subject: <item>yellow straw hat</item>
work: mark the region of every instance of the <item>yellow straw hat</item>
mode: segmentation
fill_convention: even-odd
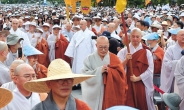
[[[43,93],[49,93],[50,91],[50,90],[46,84],[46,81],[62,79],[73,78],[74,80],[74,84],[72,85],[75,85],[94,76],[95,75],[90,75],[76,74],[72,73],[72,72],[68,63],[61,59],[55,59],[57,60],[53,60],[50,64],[48,68],[48,73],[47,78],[43,78],[35,80],[30,81],[25,83],[24,86],[25,89],[32,92]]]
[[[2,108],[6,106],[13,98],[13,96],[11,92],[11,91],[8,90],[3,88],[0,88],[0,108]]]

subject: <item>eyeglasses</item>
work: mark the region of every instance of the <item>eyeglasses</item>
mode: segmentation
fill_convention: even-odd
[[[99,50],[103,51],[104,50],[108,50],[109,48],[109,46],[106,46],[102,47],[104,46],[99,46]]]
[[[14,75],[16,76],[23,77],[27,80],[36,79],[37,77],[37,75],[36,74],[30,75],[31,74],[26,74],[22,76],[18,75]]]
[[[63,82],[67,82],[68,84],[72,84],[74,79],[70,78],[66,79],[64,79],[54,80],[54,81],[62,85],[63,84],[65,83]]]

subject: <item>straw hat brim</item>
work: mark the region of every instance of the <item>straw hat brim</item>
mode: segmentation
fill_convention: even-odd
[[[0,100],[0,108],[3,108],[4,107],[13,99],[13,95],[12,95],[11,91],[8,90],[3,88],[0,88],[0,95],[1,93]]]
[[[44,93],[49,93],[50,91],[50,90],[46,84],[46,80],[47,81],[62,79],[73,78],[74,80],[73,86],[74,85],[81,83],[81,82],[86,80],[92,77],[94,77],[94,75],[88,75],[78,74],[74,74],[70,73],[72,74],[61,75],[51,76],[46,78],[42,78],[37,80],[33,80],[25,83],[24,86],[25,89],[31,92]]]

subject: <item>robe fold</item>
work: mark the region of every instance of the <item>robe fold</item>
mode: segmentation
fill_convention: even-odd
[[[105,65],[109,65],[110,63],[110,58],[109,51],[105,56],[103,60],[102,60],[98,54],[97,51],[87,57],[84,61],[84,67],[82,69],[81,73],[83,74],[92,75],[96,75],[96,76],[91,78],[87,80],[82,82],[81,85],[82,89],[82,97],[83,101],[89,105],[92,110],[102,110],[102,106],[104,93],[104,87],[103,80],[102,67]]]
[[[40,42],[36,45],[36,49],[37,49],[43,53],[44,54],[38,55],[38,62],[46,67],[48,67],[50,62],[48,59],[49,59],[48,52],[49,54],[49,49],[48,44],[46,40],[42,38],[41,41],[42,42]]]
[[[146,49],[142,49],[136,52],[132,55],[133,72],[134,75],[138,77],[139,76],[146,71],[149,65],[148,66],[148,62],[146,58]],[[138,104],[137,108],[139,108],[141,110],[148,110],[146,99],[145,87],[143,81],[141,81],[143,80],[139,81],[135,83],[134,82],[136,94],[137,100],[137,106]],[[130,68],[128,63],[127,66],[127,76],[128,88],[129,86],[128,90],[126,105],[128,106],[135,107],[135,102],[133,94],[133,90],[132,87],[133,89],[132,82],[130,80]]]
[[[108,73],[104,73],[103,77],[104,85],[104,92],[103,105],[103,109],[101,110],[104,110],[113,106],[121,105],[125,105],[126,100],[126,96],[128,87],[127,83],[126,74],[124,70],[124,68],[118,57],[114,54],[110,53],[110,65],[108,65]]]
[[[69,44],[65,53],[66,56],[73,58],[72,67],[72,72],[78,74],[80,73],[83,66],[83,62],[86,57],[91,54],[96,50],[96,41],[91,39],[92,36],[94,36],[94,33],[88,29],[84,30],[86,31],[79,30],[81,31],[76,32],[72,38],[71,42]]]
[[[10,82],[11,82],[11,77],[10,76],[9,69],[4,65],[5,64],[0,61],[0,86],[5,83]]]
[[[19,92],[18,88],[16,88],[13,92],[13,98],[11,102],[1,110],[30,110],[37,104],[41,102],[40,98],[38,93],[33,93],[32,91],[31,97],[28,99]]]
[[[176,65],[178,61],[182,56],[183,55],[181,53],[182,49],[178,43],[174,44],[176,45],[171,46],[166,50],[162,64],[161,72],[161,76],[160,80],[161,84],[160,89],[167,93],[174,92],[174,73]]]
[[[140,76],[141,80],[137,82],[134,83],[135,85],[138,107],[138,109],[143,110],[154,110],[156,109],[154,105],[153,98],[154,91],[153,82],[153,69],[154,71],[153,57],[150,51],[147,47],[140,43],[138,47],[136,49],[131,43],[129,44],[130,50],[131,55],[132,53],[132,58],[133,74],[136,76]],[[127,105],[134,107],[135,107],[135,105],[133,99],[132,85],[130,79],[130,74],[129,65],[128,63],[126,68],[127,74],[127,81],[128,85],[127,100]],[[119,51],[118,56],[122,62],[126,57],[126,55],[128,52],[126,47]]]
[[[157,45],[155,49],[152,50],[154,63],[154,74],[160,74],[161,72],[161,68],[164,55],[164,51],[161,47]]]
[[[179,96],[180,96],[182,100],[180,104],[180,108],[184,108],[184,99],[183,101],[184,97],[184,91],[183,93],[184,87],[184,55],[178,62],[176,66],[175,72],[174,72],[176,83],[178,87],[179,91]]]
[[[56,38],[57,37],[52,34],[48,37],[47,41],[49,46],[49,51],[50,49],[49,54],[49,56],[50,62],[55,59],[60,58],[64,60],[70,64],[71,63],[70,59],[66,56],[64,54],[66,50],[66,47],[67,49],[69,43],[65,37],[61,34],[59,33],[60,38],[59,39],[57,42],[55,40]]]
[[[12,81],[7,83],[6,83],[1,86],[3,88],[5,88],[11,91],[12,91],[16,88],[16,84]]]
[[[35,72],[37,75],[37,79],[44,78],[48,77],[47,76],[47,69],[44,65],[40,64],[36,64]]]

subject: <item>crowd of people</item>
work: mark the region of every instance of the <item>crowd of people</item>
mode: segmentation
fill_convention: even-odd
[[[122,16],[116,12],[115,7],[104,7],[92,8],[88,15],[83,14],[78,7],[75,14],[70,11],[68,20],[65,7],[42,6],[10,5],[0,6],[0,87],[0,95],[7,95],[7,97],[2,97],[7,100],[0,107],[3,110],[105,110],[111,107],[120,105],[127,106],[141,110],[157,110],[161,107],[156,105],[154,94],[156,90],[161,91],[159,96],[171,110],[180,110],[184,109],[184,91],[183,93],[184,85],[184,67],[183,69],[184,61],[184,10],[178,6],[161,6],[142,8],[126,8],[124,15],[125,21],[122,21]],[[72,96],[70,91],[81,88],[82,94],[82,101]],[[159,82],[154,82],[154,78],[160,78]]]

